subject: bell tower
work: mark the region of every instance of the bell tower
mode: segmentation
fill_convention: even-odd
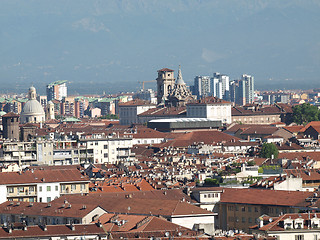
[[[158,70],[158,78],[156,79],[157,81],[157,104],[164,104],[170,92],[174,87],[175,83],[174,72],[175,71],[167,68],[163,68],[163,69]]]

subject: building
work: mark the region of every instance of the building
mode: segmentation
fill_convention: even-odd
[[[66,202],[62,204],[60,203],[27,202],[19,201],[6,201],[0,205],[0,218],[1,222],[5,224],[16,223],[25,223],[28,227],[31,226],[44,224],[45,225],[79,224],[88,224],[107,212],[96,204],[85,204],[87,205],[73,203],[72,205]]]
[[[162,119],[150,120],[147,125],[150,128],[163,132],[176,132],[197,131],[207,129],[207,130],[211,130],[220,128],[222,126],[221,121],[217,120],[212,120],[205,118],[172,118],[170,119]]]
[[[47,121],[53,119],[55,119],[54,103],[51,101],[50,100],[46,106],[46,119]]]
[[[134,159],[134,154],[130,152],[132,147],[133,141],[132,143],[132,138],[120,138],[116,137],[112,138],[88,139],[79,140],[79,144],[85,147],[87,152],[91,157],[85,156],[92,161],[90,163],[110,163],[114,164],[116,163],[129,161]]]
[[[294,214],[283,214],[278,217],[274,218],[267,215],[263,215],[258,218],[259,223],[257,227],[251,229],[257,238],[262,238],[273,237],[279,240],[315,240],[320,238],[320,213],[296,213]]]
[[[223,99],[228,100],[229,98],[229,76],[215,72],[217,73],[214,73],[212,78],[211,79],[210,88],[211,86],[211,91],[212,96]]]
[[[314,192],[290,191],[279,190],[257,189],[246,189],[224,188],[221,194],[219,203],[219,214],[220,228],[224,230],[236,229],[240,229],[248,232],[250,226],[254,225],[257,218],[264,214],[267,214],[272,217],[276,217],[283,213],[297,213],[303,210],[305,211],[313,209],[313,204],[318,198],[313,199],[314,195]]]
[[[157,104],[157,98],[155,96],[155,92],[151,89],[141,89],[141,90],[137,92],[133,95],[133,99],[140,99],[144,100],[149,101],[154,104]]]
[[[58,80],[60,81],[56,81],[47,85],[46,89],[47,95],[47,101],[53,100],[58,99],[56,100],[61,100],[65,97],[67,97],[67,85],[66,87],[67,80]]]
[[[192,118],[208,118],[206,119],[221,121],[222,123],[226,123],[228,124],[232,122],[231,115],[231,103],[227,101],[213,97],[207,97],[199,100],[195,102],[189,103],[187,105],[187,117]]]
[[[2,118],[3,133],[3,137],[4,139],[19,140],[20,136],[19,131],[19,115],[11,112],[8,113],[3,115]]]
[[[27,123],[37,123],[44,122],[45,120],[45,114],[44,110],[42,106],[36,99],[36,90],[33,86],[29,88],[28,97],[29,99],[25,104],[20,115],[20,120],[22,124]]]
[[[212,94],[211,92],[210,81],[211,81],[209,76],[196,76],[194,79],[193,94],[197,96],[198,98],[198,99],[203,96],[205,97],[210,95]]]
[[[119,112],[120,124],[123,125],[130,125],[134,123],[140,123],[138,117],[138,115],[152,108],[156,108],[156,105],[144,100],[137,99],[135,100],[123,103],[119,103]],[[167,71],[166,74],[168,74]]]
[[[165,102],[168,98],[169,93],[174,86],[175,82],[174,74],[174,70],[168,69],[169,68],[165,68],[158,70],[158,76],[156,80],[157,82],[157,104],[165,104]]]
[[[185,83],[182,77],[181,69],[180,65],[179,67],[178,76],[173,88],[169,91],[168,100],[164,102],[166,106],[171,106],[178,107],[185,106],[188,102],[192,102],[194,100],[194,96],[192,96],[191,92]]]
[[[48,202],[63,195],[73,194],[88,193],[89,191],[89,184],[90,180],[75,167],[67,169],[62,169],[48,170],[50,169],[29,170],[17,172],[0,172],[0,190],[2,194],[0,196],[0,203],[7,201],[36,202]]]
[[[260,105],[254,105],[250,105],[240,106],[236,106],[232,108],[232,122],[235,122],[243,124],[270,124],[280,122],[287,122],[290,118],[292,114],[292,109],[289,105],[283,104],[277,104],[268,106]]]
[[[244,74],[243,74],[241,78],[241,81],[244,82],[245,92],[246,104],[249,104],[254,102],[254,77],[250,75]]]

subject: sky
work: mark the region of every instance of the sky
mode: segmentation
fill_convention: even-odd
[[[254,76],[256,89],[296,89],[319,88],[320,74],[320,1],[315,0],[158,0],[44,0],[0,0],[0,92],[27,92],[29,85],[34,85],[39,93],[44,94],[46,85],[57,80],[68,80],[68,94],[113,93],[121,91],[137,91],[142,87],[139,82],[155,80],[159,69],[166,67],[176,71],[181,64],[183,78],[188,85],[193,85],[193,78],[198,75],[212,76],[214,71],[229,75],[231,80],[240,78],[241,74],[250,74]],[[155,87],[155,83],[145,83],[147,88]]]

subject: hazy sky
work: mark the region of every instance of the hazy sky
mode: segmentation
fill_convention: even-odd
[[[26,92],[30,84],[34,84],[40,93],[44,93],[46,84],[56,80],[69,80],[69,93],[112,93],[120,91],[136,91],[140,86],[139,81],[154,80],[157,76],[157,70],[166,67],[176,70],[181,63],[183,78],[189,85],[193,85],[193,78],[197,75],[210,75],[214,72],[220,72],[229,75],[231,79],[238,79],[242,73],[254,74],[257,88],[303,88],[320,87],[320,1],[298,0],[144,0],[32,0],[0,0],[0,74],[1,92],[11,91]]]

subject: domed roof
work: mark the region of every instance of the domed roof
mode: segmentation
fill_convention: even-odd
[[[31,86],[29,89],[29,91],[36,91],[35,87]]]
[[[44,114],[44,111],[42,106],[37,100],[33,99],[29,100],[25,103],[25,104],[21,113],[24,114],[31,114],[35,115],[40,114]]]

